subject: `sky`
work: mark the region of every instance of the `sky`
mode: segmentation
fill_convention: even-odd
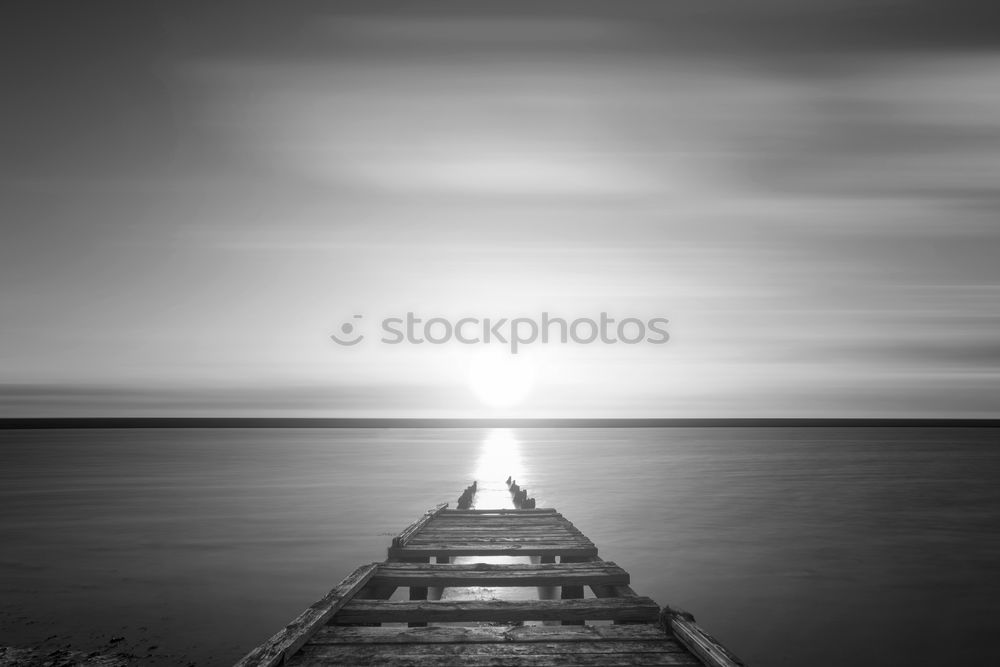
[[[999,417],[1000,406],[1000,11],[983,2],[814,0],[623,2],[507,2],[87,2],[14,2],[0,24],[0,417],[71,416]],[[665,344],[532,343],[515,355],[501,344],[382,344],[379,323],[410,312],[421,318],[611,318],[669,319]],[[330,340],[349,321],[365,340],[347,347]]]

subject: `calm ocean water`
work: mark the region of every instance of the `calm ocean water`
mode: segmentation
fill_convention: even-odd
[[[0,644],[101,649],[113,637],[124,637],[115,650],[130,650],[151,664],[228,665],[284,624],[359,564],[383,559],[389,538],[433,504],[453,500],[472,479],[515,477],[544,506],[555,506],[596,542],[603,556],[630,570],[636,592],[693,612],[701,624],[753,666],[1000,664],[1000,520],[1000,431],[985,429],[666,429],[87,430],[83,431],[0,431]]]

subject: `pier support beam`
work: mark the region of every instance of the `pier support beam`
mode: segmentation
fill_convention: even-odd
[[[439,600],[442,598],[444,587],[435,586],[426,588],[427,594],[426,599],[434,601]],[[444,556],[439,556],[435,558],[437,564],[447,564],[451,561],[450,557]]]
[[[580,599],[584,598],[584,590],[583,586],[577,586],[561,586],[561,599],[565,600],[576,599]],[[562,556],[559,561],[563,563],[580,562],[587,562],[588,558]],[[583,625],[584,621],[563,621],[563,625]]]
[[[409,587],[409,598],[411,601],[418,600],[428,600],[428,587]],[[430,563],[430,557],[409,557],[397,559],[401,562],[422,563]],[[424,622],[409,622],[408,627],[424,627],[428,624]]]
[[[537,592],[539,599],[546,600],[552,600],[559,599],[560,586],[537,586]],[[531,558],[532,562],[544,564],[554,564],[557,557],[549,555],[536,556]],[[558,625],[559,621],[544,621],[542,625]]]

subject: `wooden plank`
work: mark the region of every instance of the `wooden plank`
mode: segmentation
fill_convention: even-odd
[[[646,623],[633,625],[536,626],[447,626],[441,625],[418,628],[388,627],[326,626],[313,635],[308,644],[322,644],[459,643],[523,642],[578,642],[608,640],[649,641],[667,642],[679,651],[685,649],[658,625]]]
[[[561,522],[550,517],[545,518],[521,519],[485,519],[469,520],[447,519],[434,520],[431,525],[435,527],[446,528],[475,528],[479,527],[486,528],[509,527],[553,527],[566,525]]]
[[[498,507],[493,509],[455,510],[448,510],[443,516],[487,516],[495,514],[502,516],[531,516],[539,514],[556,514],[560,513],[554,507],[537,507],[533,509],[525,509],[521,510]]]
[[[560,522],[566,531],[583,536],[583,533],[572,523],[567,520],[564,519]]]
[[[416,544],[444,543],[463,542],[486,542],[490,541],[521,542],[571,542],[575,544],[594,544],[585,537],[574,535],[543,533],[536,535],[527,535],[520,533],[511,533],[503,531],[497,531],[488,533],[454,533],[450,534],[432,533],[425,535],[420,534],[412,538],[403,546],[407,547]]]
[[[436,528],[424,529],[410,539],[428,539],[432,537],[439,537],[446,539],[469,536],[478,537],[501,535],[517,536],[528,538],[536,538],[548,536],[570,537],[578,539],[589,539],[584,536],[556,527],[547,527],[542,529],[530,530],[515,527],[505,528],[450,530],[440,530]]]
[[[386,622],[460,622],[481,621],[510,622],[536,620],[582,621],[591,620],[653,621],[659,617],[659,607],[648,597],[569,600],[471,600],[407,601],[353,600],[343,607],[332,620],[338,624]]]
[[[424,652],[426,645],[401,644],[377,646],[371,645],[356,646],[342,645],[307,646],[288,664],[298,667],[314,667],[336,665],[395,667],[439,667],[460,665],[464,667],[550,667],[555,666],[602,667],[668,666],[701,667],[701,663],[690,653],[636,651],[616,653],[584,653],[574,651],[570,656],[564,653],[542,652],[528,654],[520,651],[525,648],[540,648],[545,645],[535,644],[523,645],[508,643],[501,644],[457,645],[439,644],[437,652]],[[479,652],[471,652],[469,648],[481,648]]]
[[[661,616],[661,623],[683,644],[708,667],[745,667],[745,663],[726,649],[720,642],[703,630],[689,613],[665,607]]]
[[[406,544],[407,540],[438,514],[444,510],[449,504],[443,503],[428,511],[421,517],[404,529],[400,534],[393,538],[392,543],[394,547],[400,547]]]
[[[436,525],[425,527],[413,537],[425,537],[430,534],[446,535],[512,533],[527,535],[534,535],[557,534],[570,536],[581,537],[581,533],[557,525],[532,527],[520,526],[489,527],[485,526],[464,526],[451,528]]]
[[[410,537],[408,541],[400,546],[404,548],[420,541],[426,542],[436,538],[442,542],[463,542],[476,539],[498,539],[506,537],[509,533],[502,530],[473,533],[466,532],[440,533],[431,532],[426,535],[419,533]],[[528,535],[515,535],[509,539],[520,537],[527,540],[542,540],[548,537],[560,540],[569,540],[593,544],[587,537],[559,531],[551,531],[547,533],[532,536]]]
[[[572,651],[573,655],[584,654],[671,653],[688,653],[687,649],[676,642],[668,642],[665,638],[661,641],[597,640],[570,642],[562,642],[551,640],[544,642],[517,642],[511,641],[456,643],[452,644],[434,643],[394,643],[387,646],[369,643],[349,645],[343,644],[318,644],[310,643],[305,646],[317,653],[329,647],[337,647],[359,657],[397,652],[413,656],[430,655],[470,656],[485,655],[507,656],[534,655],[557,655]]]
[[[432,522],[421,529],[420,534],[431,532],[491,531],[504,530],[513,530],[527,532],[557,531],[577,534],[579,531],[569,529],[557,522],[545,523],[538,523],[530,525],[522,522],[517,522],[510,525],[498,526],[478,523],[464,524],[445,522]]]
[[[488,521],[467,522],[449,521],[433,521],[424,529],[437,530],[472,530],[533,529],[562,530],[568,532],[577,532],[556,521],[529,521],[520,520],[516,521]]]
[[[604,561],[596,563],[532,564],[488,564],[484,563],[437,565],[419,565],[403,563],[386,563],[380,566],[373,579],[373,585],[383,585],[389,587],[416,586],[459,587],[482,586],[507,587],[578,585],[616,587],[627,586],[630,580],[628,573],[614,563]]]
[[[412,536],[425,538],[429,535],[454,536],[502,534],[510,533],[528,536],[533,535],[537,536],[550,534],[555,535],[579,537],[587,538],[582,534],[564,529],[560,526],[546,526],[532,529],[519,526],[505,526],[491,527],[465,526],[453,529],[431,526],[424,529]]]
[[[321,599],[310,606],[284,628],[245,656],[235,665],[239,667],[269,667],[282,664],[304,644],[315,631],[330,621],[339,610],[346,605],[353,595],[364,588],[377,570],[378,564],[372,563],[358,568]]]
[[[567,529],[562,522],[547,518],[545,519],[490,520],[461,521],[453,519],[445,520],[434,520],[426,527],[430,528],[475,529],[480,528],[484,529],[517,528],[522,527],[526,528],[537,527]]]
[[[562,514],[443,514],[435,517],[435,521],[442,523],[466,523],[480,522],[487,523],[503,523],[507,522],[514,523],[522,521],[529,522],[553,523],[557,522],[562,518]]]
[[[523,521],[505,522],[471,522],[431,521],[420,530],[418,534],[435,533],[484,532],[493,531],[517,531],[527,533],[537,533],[547,531],[580,536],[585,535],[575,527],[558,521],[528,522]]]
[[[439,515],[438,520],[443,521],[553,521],[563,519],[563,515],[557,512],[538,512],[525,510],[517,513],[475,514],[469,513],[449,513]]]
[[[636,654],[679,653],[689,655],[686,649],[678,644],[665,641],[630,641],[601,640],[568,643],[552,641],[546,642],[506,642],[446,644],[437,643],[405,644],[398,643],[389,645],[367,644],[346,645],[342,644],[308,644],[304,649],[314,656],[339,654],[361,659],[395,655],[426,656],[476,657],[481,656],[512,657],[546,655],[563,655],[571,650],[573,656],[584,654]]]
[[[500,544],[496,545],[484,544],[480,545],[470,544],[439,544],[408,546],[397,548],[389,547],[389,558],[404,558],[410,556],[446,556],[450,557],[461,556],[556,556],[579,557],[596,556],[598,552],[595,546],[582,543],[573,547],[560,544]]]
[[[501,527],[497,528],[467,528],[455,530],[442,530],[435,528],[425,528],[411,537],[407,544],[414,539],[427,539],[433,536],[438,536],[445,539],[462,538],[468,536],[514,535],[528,537],[540,537],[549,536],[570,537],[580,539],[588,539],[583,535],[557,527],[547,527],[536,530],[528,530],[518,527]]]
[[[470,536],[455,536],[444,538],[430,536],[425,538],[420,536],[413,537],[404,547],[413,547],[431,544],[469,544],[473,545],[488,544],[557,544],[573,546],[578,545],[593,545],[591,541],[574,536],[549,535],[536,537],[530,537],[508,536],[500,533],[486,535]]]

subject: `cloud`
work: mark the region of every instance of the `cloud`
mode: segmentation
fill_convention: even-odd
[[[167,385],[152,380],[145,386],[126,384],[0,384],[0,417],[11,418],[22,417],[96,416],[105,417],[128,416],[219,416],[242,417],[295,416],[411,416],[472,407],[469,399],[435,385],[416,388],[353,383],[340,385],[213,385],[203,382],[199,386]]]

